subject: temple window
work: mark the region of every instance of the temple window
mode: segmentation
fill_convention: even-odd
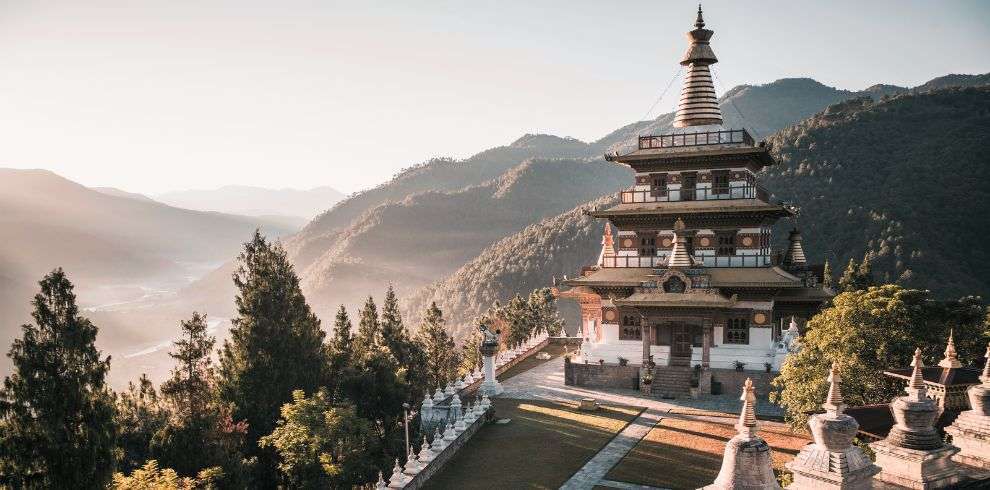
[[[653,196],[667,196],[667,174],[663,173],[661,174],[651,174],[650,178],[651,192]]]
[[[729,192],[729,180],[730,174],[728,170],[712,170],[713,192],[715,194],[724,194]]]
[[[642,340],[642,331],[641,327],[637,326],[621,326],[619,334],[619,340]]]
[[[725,338],[724,343],[729,344],[749,344],[749,330],[748,319],[740,318],[734,318],[727,321],[724,336]]]
[[[717,253],[718,256],[734,256],[736,253],[735,243],[736,237],[736,231],[732,230],[733,231],[720,231],[716,233]]]
[[[697,181],[697,172],[682,172],[681,200],[688,201],[695,200],[695,189]]]
[[[656,256],[656,240],[655,236],[648,236],[650,237],[641,236],[640,241],[639,256]]]

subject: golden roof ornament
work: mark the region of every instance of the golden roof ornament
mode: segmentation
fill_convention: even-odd
[[[755,390],[751,378],[747,378],[744,385],[740,399],[744,403],[740,414],[738,423],[736,427],[740,435],[751,436],[755,435],[756,425],[755,407],[756,399]]]
[[[927,388],[923,376],[923,370],[924,365],[921,356],[921,349],[917,347],[911,365],[913,368],[912,374],[909,382],[905,390],[913,399],[920,401],[927,397]]]
[[[938,366],[945,368],[959,368],[963,367],[962,363],[959,361],[956,349],[955,348],[953,336],[953,332],[950,328],[950,333],[944,355],[945,357],[939,361]]]

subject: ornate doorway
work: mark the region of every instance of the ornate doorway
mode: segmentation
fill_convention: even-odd
[[[681,322],[676,322],[671,325],[671,365],[690,365],[690,360],[692,352],[692,343],[693,339],[691,326]]]

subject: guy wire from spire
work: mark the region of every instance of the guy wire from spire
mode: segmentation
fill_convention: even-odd
[[[713,78],[722,90],[724,97],[728,92],[725,87],[718,78],[715,70],[713,66],[709,66],[709,68]],[[734,99],[728,99],[730,103],[739,115],[743,123],[743,130],[745,127],[748,123],[745,117],[735,104]]]
[[[640,121],[645,121],[648,116],[661,101],[665,95],[669,90],[673,83],[680,75],[683,70],[683,66],[679,66],[678,69],[668,83],[666,87],[660,95],[654,102],[646,112],[640,119]]]

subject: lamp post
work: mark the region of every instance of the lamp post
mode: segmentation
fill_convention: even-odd
[[[409,435],[409,428],[408,424],[409,420],[409,411],[410,407],[409,403],[403,403],[404,415],[405,444],[406,448],[407,458],[409,457],[411,453]]]

